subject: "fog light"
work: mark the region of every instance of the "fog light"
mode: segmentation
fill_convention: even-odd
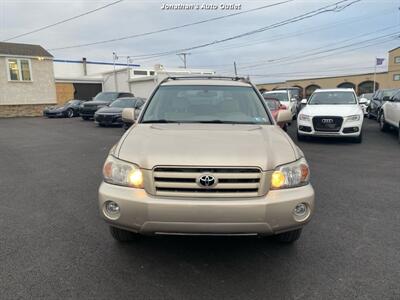
[[[296,205],[293,211],[294,215],[298,217],[302,217],[306,215],[307,211],[307,207],[306,204],[302,203]]]
[[[120,213],[120,208],[116,202],[112,201],[107,201],[105,204],[105,211],[108,216],[112,218],[114,218],[119,217]]]

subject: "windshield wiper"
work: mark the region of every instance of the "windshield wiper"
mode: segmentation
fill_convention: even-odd
[[[179,123],[181,122],[170,120],[162,119],[159,119],[155,120],[147,120],[140,122],[143,123]]]

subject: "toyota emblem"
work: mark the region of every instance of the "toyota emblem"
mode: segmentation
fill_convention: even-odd
[[[205,174],[198,178],[198,183],[203,187],[209,188],[210,187],[214,186],[217,182],[216,178],[214,176],[207,174]]]

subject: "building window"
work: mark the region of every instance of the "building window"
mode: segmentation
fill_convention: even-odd
[[[400,56],[396,56],[394,59],[394,61],[396,64],[400,64]]]
[[[393,79],[395,81],[400,81],[400,74],[394,74]]]
[[[31,64],[29,59],[8,59],[9,80],[12,81],[30,81],[32,80],[31,75]]]

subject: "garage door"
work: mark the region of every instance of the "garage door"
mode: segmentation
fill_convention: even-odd
[[[75,88],[74,97],[75,99],[84,100],[90,100],[100,92],[102,91],[102,84],[94,83],[74,83],[74,90]]]

